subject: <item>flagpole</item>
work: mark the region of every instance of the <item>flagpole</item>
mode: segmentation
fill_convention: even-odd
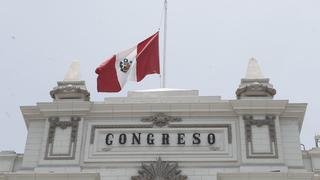
[[[164,15],[164,33],[163,37],[164,35],[163,48],[163,73],[161,77],[162,77],[162,79],[161,88],[165,88],[166,86],[166,47],[167,31],[167,0],[164,0],[164,12],[165,10]]]

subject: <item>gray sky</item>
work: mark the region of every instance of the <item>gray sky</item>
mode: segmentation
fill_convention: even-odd
[[[309,103],[301,135],[301,141],[309,148],[314,146],[314,134],[320,131],[320,98],[319,94],[320,60],[320,1],[316,0],[206,0],[197,1],[193,0],[169,0],[168,19],[167,72],[167,83],[169,88],[199,89],[201,95],[218,95],[225,99],[234,99],[237,86],[244,75],[249,58],[255,57],[259,63],[265,76],[270,78],[272,83],[278,92],[274,99],[290,99],[290,102],[304,102]],[[95,68],[105,59],[118,52],[131,47],[155,32],[160,26],[160,21],[163,8],[163,0],[141,0],[137,1],[127,0],[57,0],[53,1],[45,0],[0,0],[0,80],[1,84],[0,103],[0,150],[14,150],[18,152],[23,152],[26,138],[26,128],[19,107],[21,105],[34,105],[38,102],[52,101],[48,92],[56,85],[56,80],[62,80],[72,60],[80,60],[82,77],[86,82],[93,101],[103,101],[104,97],[113,96],[125,96],[128,90],[159,88],[160,81],[157,75],[149,76],[139,84],[129,83],[121,93],[115,94],[96,93],[96,79]]]

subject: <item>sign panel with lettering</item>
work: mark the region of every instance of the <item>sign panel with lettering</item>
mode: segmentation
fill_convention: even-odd
[[[171,158],[175,160],[184,161],[231,161],[236,159],[236,148],[233,142],[235,138],[232,137],[232,124],[205,125],[200,127],[198,126],[185,126],[170,128],[138,127],[133,125],[131,126],[101,125],[91,124],[91,128],[88,132],[85,153],[85,162],[92,162],[115,161],[140,161],[144,159],[147,160],[159,156],[169,159]]]

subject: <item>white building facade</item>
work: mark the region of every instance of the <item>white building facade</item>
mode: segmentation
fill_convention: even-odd
[[[236,91],[236,99],[228,100],[222,99],[218,96],[199,96],[198,90],[161,89],[129,92],[127,97],[106,98],[104,102],[92,102],[84,82],[73,77],[59,83],[50,93],[54,101],[38,103],[34,106],[22,106],[21,110],[28,130],[28,135],[24,155],[9,151],[0,151],[0,180],[52,180],[56,179],[71,180],[171,180],[251,180],[258,179],[265,180],[269,179],[278,180],[303,180],[320,179],[318,175],[320,171],[320,151],[317,147],[309,151],[301,150],[300,135],[307,104],[303,103],[292,103],[287,100],[278,100],[272,99],[276,92],[269,80],[263,77],[255,60],[251,59],[249,63],[246,77],[242,79],[239,87]]]

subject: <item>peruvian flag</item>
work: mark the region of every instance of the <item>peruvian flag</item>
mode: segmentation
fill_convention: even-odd
[[[139,82],[139,81],[143,80],[146,75],[151,74],[160,74],[159,59],[159,47],[158,43],[159,41],[158,37],[160,32],[156,32],[155,34],[131,48],[112,56],[111,58],[107,60],[98,67],[95,72],[98,74],[97,83],[97,88],[98,92],[119,92],[125,85],[128,80]]]

